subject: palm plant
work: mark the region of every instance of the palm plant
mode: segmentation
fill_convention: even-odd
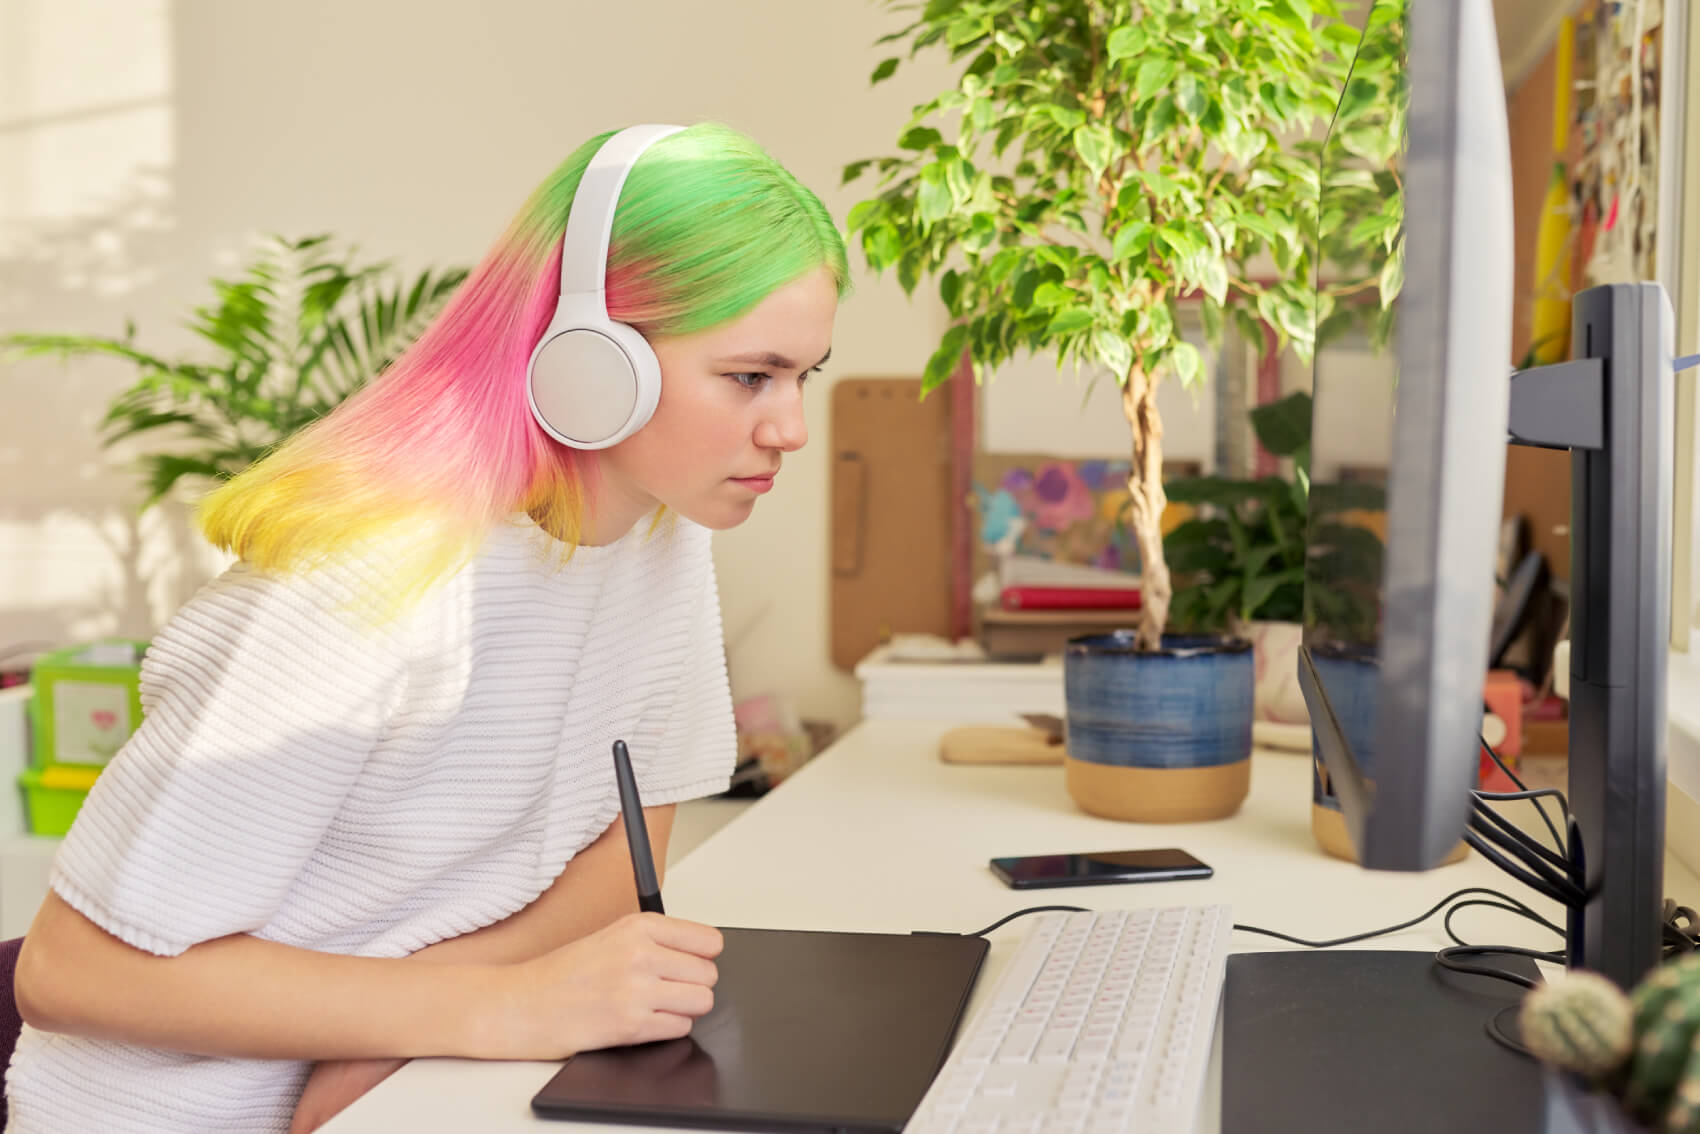
[[[139,458],[147,492],[144,510],[169,494],[185,478],[219,481],[237,474],[291,434],[326,414],[388,366],[428,325],[466,275],[465,269],[423,270],[409,280],[398,278],[386,262],[356,264],[354,251],[322,234],[299,239],[269,238],[235,280],[214,279],[215,302],[196,307],[188,327],[214,350],[196,357],[167,358],[139,348],[132,322],[121,337],[28,333],[0,336],[0,350],[13,357],[51,356],[67,359],[100,355],[122,358],[139,368],[139,378],[112,401],[101,424],[103,446],[146,435],[170,443]]]

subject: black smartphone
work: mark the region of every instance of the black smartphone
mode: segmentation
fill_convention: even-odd
[[[1131,882],[1147,882],[1210,878],[1213,872],[1212,868],[1185,851],[1177,848],[1111,851],[996,858],[990,860],[991,870],[1011,888],[1026,889]]]

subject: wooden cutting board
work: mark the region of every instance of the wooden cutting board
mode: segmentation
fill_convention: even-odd
[[[950,730],[941,737],[940,755],[943,762],[963,764],[1042,764],[1058,765],[1062,763],[1065,747],[1062,743],[1050,743],[1047,734],[1037,729],[1019,726],[965,726]]]

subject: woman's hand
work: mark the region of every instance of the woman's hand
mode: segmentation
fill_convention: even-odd
[[[505,986],[484,1023],[480,1046],[492,1058],[553,1060],[583,1051],[687,1036],[694,1020],[710,1011],[718,972],[713,960],[723,948],[722,934],[715,927],[653,913],[627,915],[600,930],[529,961],[504,969]]]
[[[298,1101],[288,1134],[309,1134],[407,1063],[406,1059],[355,1059],[323,1061],[315,1064]]]

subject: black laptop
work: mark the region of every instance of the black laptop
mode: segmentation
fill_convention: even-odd
[[[898,935],[741,929],[725,929],[714,1007],[684,1039],[584,1053],[571,1058],[532,1101],[533,1112],[547,1118],[715,1129],[900,1132],[921,1100],[948,1052],[988,945],[983,938],[952,935]]]

